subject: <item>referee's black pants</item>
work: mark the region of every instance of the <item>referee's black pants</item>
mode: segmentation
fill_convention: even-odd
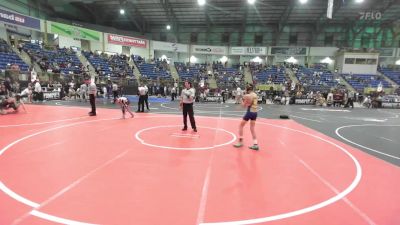
[[[193,103],[188,103],[190,104],[183,103],[183,116],[184,128],[187,128],[187,117],[189,114],[189,117],[192,129],[196,129],[195,119],[194,118]]]
[[[113,103],[115,103],[118,97],[118,91],[113,91],[113,96],[114,98]]]
[[[95,99],[95,95],[93,94],[89,94],[89,97],[91,108],[92,109],[90,113],[94,114],[95,116],[96,114],[96,110]]]
[[[352,98],[348,98],[347,104],[346,104],[345,108],[352,106],[350,107],[354,108],[354,103]]]
[[[138,110],[136,111],[140,112],[144,112],[144,106],[145,96],[143,95],[139,95],[138,108]]]
[[[147,93],[144,97],[144,102],[146,105],[147,110],[149,111],[148,99],[148,95]]]

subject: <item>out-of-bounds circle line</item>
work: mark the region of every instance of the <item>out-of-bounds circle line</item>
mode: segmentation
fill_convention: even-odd
[[[0,128],[17,127],[24,126],[31,126],[38,125],[49,124],[53,123],[69,121],[76,120],[89,117],[90,116],[81,116],[83,117],[78,117],[66,119],[58,120],[43,122],[32,123],[18,124],[2,125],[0,125]]]
[[[355,177],[349,186],[344,190],[333,197],[329,198],[329,199],[314,205],[309,206],[302,209],[297,210],[281,214],[270,216],[253,219],[241,220],[225,222],[211,222],[201,223],[201,225],[235,225],[254,224],[284,219],[296,216],[314,211],[327,206],[336,202],[343,198],[356,188],[360,181],[362,176],[362,170],[360,164],[356,158],[344,148],[333,142],[313,134],[287,127],[259,121],[256,123],[284,129],[303,134],[317,139],[332,145],[338,148],[346,154],[354,163],[356,169],[356,173]],[[93,225],[89,223],[67,219],[41,212],[37,209],[41,204],[32,201],[16,193],[10,189],[0,180],[0,188],[3,192],[19,202],[34,208],[30,213],[31,215],[39,217],[46,220],[64,224]],[[0,156],[11,147],[29,138],[51,131],[67,127],[88,123],[120,119],[118,118],[111,118],[107,119],[103,119],[79,122],[55,127],[32,134],[19,139],[9,144],[0,150]],[[227,118],[203,117],[204,118],[222,119],[238,121],[237,119]],[[140,117],[143,118],[153,118],[158,116],[149,116],[147,117]],[[169,117],[178,117],[172,115]]]
[[[350,140],[346,138],[342,135],[340,134],[340,130],[347,128],[358,127],[374,126],[377,127],[400,127],[400,125],[387,125],[369,124],[363,124],[359,125],[350,125],[338,127],[335,131],[336,135],[345,141],[352,144],[367,150],[373,152],[395,159],[400,160],[400,157],[395,156],[379,151],[375,149],[371,148],[365,146]]]
[[[254,219],[242,220],[231,221],[221,222],[204,222],[199,225],[242,225],[262,223],[274,221],[288,218],[293,217],[311,212],[327,206],[336,202],[342,199],[356,188],[360,181],[362,176],[362,169],[360,164],[356,158],[349,152],[346,149],[331,141],[315,135],[302,131],[278,125],[271,124],[263,122],[258,121],[257,124],[263,124],[281,128],[300,133],[310,136],[332,145],[338,148],[346,154],[353,162],[355,166],[356,170],[356,175],[351,184],[344,190],[333,197],[326,200],[317,204],[306,207],[302,209],[266,217],[262,217]]]
[[[90,123],[101,121],[106,121],[120,119],[118,118],[109,118],[107,119],[102,119],[87,121],[78,122],[70,124],[63,125],[51,128],[34,133],[21,138],[9,144],[0,150],[0,156],[10,148],[15,145],[25,140],[44,133],[55,130],[63,128],[70,127],[81,124]],[[40,203],[36,203],[16,193],[10,189],[0,180],[0,189],[6,194],[17,201],[34,208],[34,210],[30,212],[31,216],[33,211],[40,212],[35,209],[40,207]],[[83,224],[90,225],[90,223],[86,223],[78,221],[70,220],[42,213],[40,218],[59,223],[66,224]]]

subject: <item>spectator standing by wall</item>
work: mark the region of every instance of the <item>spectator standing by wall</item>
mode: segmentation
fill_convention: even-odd
[[[102,89],[103,91],[103,98],[106,99],[107,95],[107,87],[105,86],[104,85]]]

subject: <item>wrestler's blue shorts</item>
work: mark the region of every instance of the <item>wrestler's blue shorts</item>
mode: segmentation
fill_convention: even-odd
[[[252,120],[256,120],[257,118],[257,112],[252,112],[248,110],[245,115],[244,114],[243,120],[247,121]]]

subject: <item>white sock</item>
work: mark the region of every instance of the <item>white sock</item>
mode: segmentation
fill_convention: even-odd
[[[256,139],[253,140],[254,145],[258,145],[258,143]]]

